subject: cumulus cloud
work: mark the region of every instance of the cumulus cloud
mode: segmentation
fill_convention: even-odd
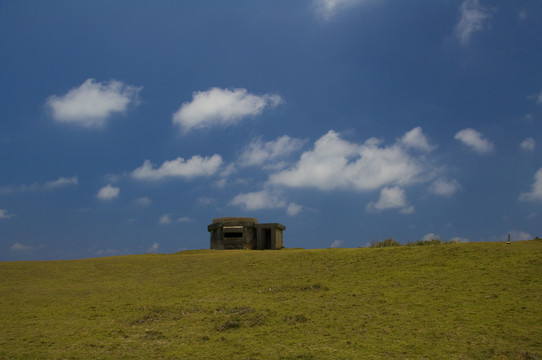
[[[241,166],[248,166],[261,165],[269,162],[289,155],[301,149],[305,142],[304,140],[292,138],[286,135],[284,135],[274,140],[267,142],[263,142],[259,137],[252,140],[239,157],[239,162]]]
[[[108,118],[109,118],[115,113],[121,113],[125,111],[129,105],[138,103],[138,95],[142,88],[124,84],[123,82],[115,80],[103,83],[97,82],[93,79],[87,79],[81,86],[72,89],[62,96],[53,95],[48,98],[46,104],[51,109],[53,118],[59,122],[73,124],[88,128],[98,128],[103,126]]]
[[[4,209],[0,209],[0,219],[8,219],[14,216],[14,215],[10,213],[6,210]]]
[[[78,178],[75,176],[70,178],[63,177],[59,177],[58,179],[42,183],[34,183],[30,185],[6,186],[0,188],[0,193],[9,193],[31,191],[45,191],[54,190],[66,187],[78,185]]]
[[[323,20],[328,21],[334,16],[335,16],[338,11],[347,9],[354,6],[361,4],[365,2],[369,2],[371,0],[314,0],[313,5],[315,9],[317,15],[323,19]]]
[[[195,92],[194,91],[192,101],[183,103],[179,110],[173,114],[173,123],[179,125],[185,133],[193,129],[204,128],[216,125],[220,125],[224,126],[236,124],[246,117],[258,115],[262,113],[265,108],[274,108],[284,101],[279,95],[274,94],[256,95],[250,93],[245,89],[223,89],[214,87],[207,91]]]
[[[408,205],[405,193],[404,195],[404,190],[398,187],[386,187],[381,189],[380,196],[376,203],[370,202],[367,206],[367,211],[381,211],[391,209],[400,209],[400,213],[408,214],[413,213],[415,210],[413,206]]]
[[[534,177],[534,182],[531,187],[531,191],[529,192],[522,192],[519,197],[519,200],[524,201],[533,201],[542,200],[542,168],[540,168],[536,173]]]
[[[534,138],[530,137],[525,138],[520,144],[520,147],[523,151],[531,153],[534,152],[536,146],[536,142]]]
[[[191,178],[199,176],[209,176],[215,174],[219,169],[223,162],[222,157],[216,153],[215,155],[208,157],[194,156],[187,160],[181,157],[174,160],[164,162],[160,167],[156,168],[153,166],[149,160],[145,160],[142,166],[133,170],[131,174],[135,179],[144,180],[158,180],[170,177]]]
[[[430,185],[429,190],[432,194],[443,196],[450,196],[456,193],[461,187],[458,181],[454,179],[449,180],[442,178],[437,179]]]
[[[391,146],[381,146],[381,140],[372,138],[360,145],[343,140],[339,134],[333,131],[329,132],[316,141],[313,149],[303,153],[296,165],[292,168],[272,174],[269,178],[269,183],[297,188],[302,187],[310,187],[325,190],[340,189],[375,190],[390,184],[403,185],[408,185],[418,181],[423,172],[427,170],[427,165],[419,159],[409,154],[407,150],[401,145],[401,141]]]
[[[480,5],[478,0],[464,0],[460,8],[461,17],[459,22],[455,28],[455,33],[462,45],[468,45],[473,34],[486,28],[487,28],[487,21],[492,17],[494,10],[486,8]]]
[[[480,154],[486,154],[491,152],[494,150],[494,146],[489,140],[485,139],[481,133],[471,128],[467,128],[460,131],[456,134],[454,138],[460,141],[474,150]]]
[[[98,199],[103,200],[110,200],[114,199],[118,197],[120,192],[120,188],[116,187],[111,186],[113,185],[108,184],[100,189],[97,194]]]
[[[430,152],[437,147],[431,144],[430,144],[427,138],[423,133],[421,127],[416,127],[408,132],[400,139],[400,143],[409,148],[415,149],[426,152]]]
[[[293,216],[298,214],[303,209],[300,205],[293,203],[288,203],[280,194],[265,189],[260,191],[244,193],[240,193],[233,198],[230,204],[236,206],[240,206],[247,210],[277,209],[286,209],[288,215]]]

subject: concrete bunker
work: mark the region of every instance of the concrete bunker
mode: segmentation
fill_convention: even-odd
[[[283,247],[283,231],[287,228],[283,225],[278,223],[265,223],[259,224],[257,218],[245,217],[223,217],[213,219],[212,224],[208,225],[208,230],[210,233],[210,248],[219,250],[234,249],[247,249],[254,250],[279,249]]]

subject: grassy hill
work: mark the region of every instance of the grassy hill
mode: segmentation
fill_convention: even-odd
[[[542,240],[511,243],[478,243],[382,248],[260,251],[190,251],[169,255],[144,255],[65,261],[0,263],[0,359],[91,359],[95,358],[158,359],[542,359]]]

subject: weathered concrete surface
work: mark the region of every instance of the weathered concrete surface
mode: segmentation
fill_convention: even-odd
[[[219,250],[228,249],[279,249],[283,247],[283,239],[282,232],[286,229],[284,225],[277,223],[258,224],[258,219],[249,217],[223,217],[213,219],[212,224],[208,225],[208,230],[210,233],[210,248]]]

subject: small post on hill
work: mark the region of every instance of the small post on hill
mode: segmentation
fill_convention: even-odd
[[[510,234],[508,234],[508,239],[506,243],[507,245],[511,245]]]

